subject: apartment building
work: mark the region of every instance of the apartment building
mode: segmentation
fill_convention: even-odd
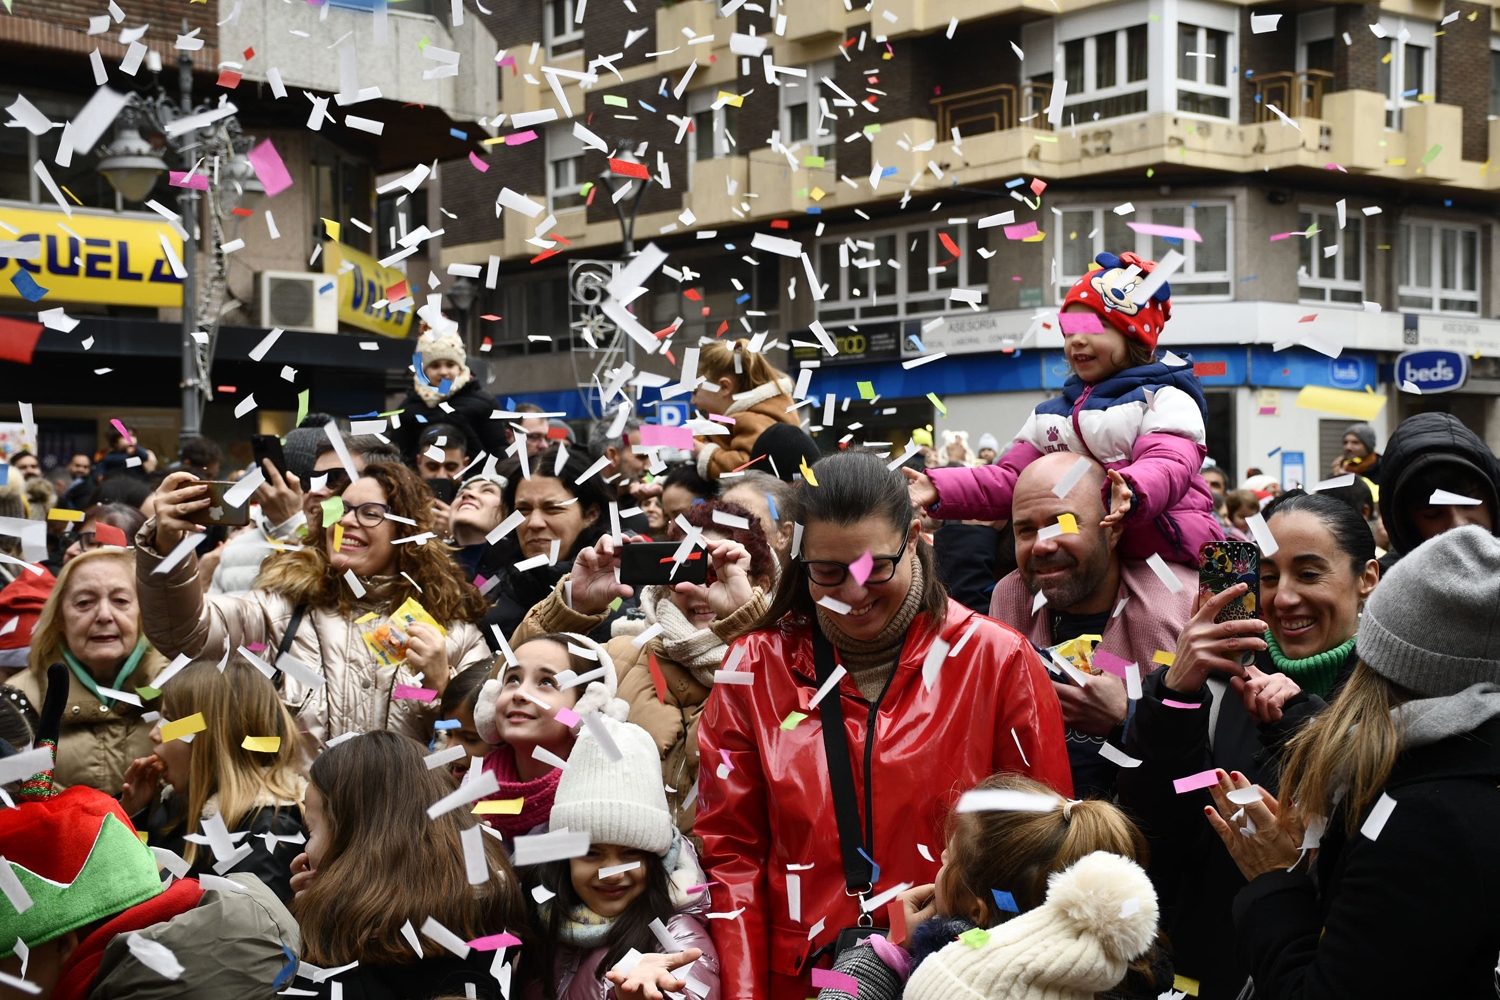
[[[412,254],[384,266],[394,240],[425,225],[442,230],[441,181],[433,176],[379,196],[383,186],[457,155],[488,134],[478,122],[493,113],[498,99],[494,38],[460,3],[411,0],[386,8],[366,0],[308,4],[250,0],[168,3],[163,0],[15,0],[13,14],[0,18],[0,107],[11,107],[20,95],[55,124],[39,135],[10,121],[0,138],[0,239],[37,240],[46,250],[35,262],[0,259],[0,337],[10,349],[0,354],[0,421],[18,420],[17,400],[34,405],[44,460],[65,462],[72,449],[92,451],[112,418],[123,419],[159,454],[174,455],[183,406],[183,284],[165,258],[161,238],[183,257],[184,236],[148,202],[181,212],[170,173],[194,171],[215,188],[200,195],[191,271],[199,326],[213,347],[202,428],[247,462],[249,434],[286,431],[301,407],[343,414],[384,410],[391,394],[408,383],[414,320],[385,294],[405,281],[419,305],[430,291],[452,291],[453,280],[432,275],[441,238],[416,244]],[[180,152],[163,136],[161,117],[136,113],[159,100],[176,116],[182,81],[177,61],[186,55],[195,105],[201,110],[232,103],[233,154],[213,159],[196,146]],[[75,119],[102,83],[133,98],[95,149],[61,156],[62,123]],[[290,185],[270,192],[245,152],[269,140]],[[10,278],[24,268],[48,294],[34,303]],[[38,328],[37,313],[57,307],[77,322]],[[249,356],[274,327],[286,331],[258,360]],[[58,185],[72,217],[50,191],[37,165]]]
[[[1163,347],[1193,354],[1210,399],[1209,450],[1223,464],[1318,477],[1350,417],[1295,406],[1301,387],[1324,386],[1386,395],[1380,436],[1419,409],[1447,408],[1500,446],[1500,326],[1494,250],[1497,24],[1492,8],[1467,2],[1245,5],[1207,0],[1119,0],[1107,4],[1030,0],[809,0],[761,2],[518,0],[485,21],[499,46],[500,133],[510,137],[487,148],[482,176],[466,163],[444,165],[449,207],[442,262],[489,266],[496,279],[473,312],[504,317],[476,328],[539,403],[583,415],[590,351],[568,321],[570,260],[620,260],[632,208],[634,246],[654,241],[672,256],[634,309],[653,331],[683,319],[674,343],[754,332],[810,344],[815,319],[839,340],[840,355],[819,360],[811,395],[852,399],[834,414],[810,407],[812,425],[831,417],[835,436],[898,441],[922,423],[1007,436],[1064,377],[1057,334],[1037,322],[1102,250],[1181,255]],[[1453,392],[1403,393],[1393,365],[1404,351],[1454,351],[1468,366]],[[826,291],[815,297],[802,262],[751,248],[756,232],[800,241]],[[543,203],[552,226],[538,239],[536,220],[493,208],[498,182]],[[1192,228],[1198,241],[1135,233],[1131,222]],[[643,163],[651,183],[608,172],[607,155]],[[894,363],[939,351],[949,357],[907,370]],[[794,347],[787,365],[818,360],[818,351]],[[858,383],[872,382],[881,399],[862,402]],[[574,137],[579,121],[608,149]],[[980,224],[1009,211],[1017,228]]]

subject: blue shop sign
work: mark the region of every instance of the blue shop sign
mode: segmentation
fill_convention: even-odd
[[[1469,358],[1460,352],[1444,350],[1423,350],[1403,353],[1396,360],[1394,378],[1398,383],[1411,382],[1423,393],[1453,391],[1465,384],[1469,370]]]
[[[1257,346],[1251,349],[1249,383],[1255,386],[1297,388],[1315,386],[1360,390],[1378,385],[1377,363],[1373,354],[1366,352],[1343,352],[1339,358],[1330,358],[1322,354],[1302,348],[1291,348],[1277,353],[1267,347]]]

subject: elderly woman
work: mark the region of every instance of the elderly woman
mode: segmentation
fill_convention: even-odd
[[[145,630],[162,651],[213,661],[242,647],[256,647],[258,657],[287,671],[276,679],[301,728],[319,743],[346,733],[390,729],[427,741],[436,717],[436,697],[424,699],[397,688],[420,686],[440,696],[451,675],[489,656],[475,623],[484,613],[484,603],[436,535],[430,493],[410,468],[391,463],[372,463],[342,490],[338,523],[324,528],[317,508],[309,522],[309,544],[266,560],[254,590],[244,596],[202,595],[196,557],[191,551],[173,566],[157,572],[187,533],[201,530],[188,519],[212,502],[189,473],[169,474],[156,493],[155,515],[137,535],[137,574]],[[410,639],[403,643],[389,628],[389,619],[409,600],[418,603],[441,628],[417,620],[403,625]]]
[[[1380,579],[1373,537],[1364,519],[1347,504],[1329,496],[1292,490],[1265,507],[1266,524],[1279,546],[1260,560],[1260,602],[1254,618],[1215,622],[1224,606],[1244,593],[1244,583],[1215,596],[1200,596],[1196,612],[1181,632],[1172,664],[1146,677],[1127,736],[1126,753],[1144,763],[1119,772],[1119,802],[1133,813],[1151,840],[1151,875],[1161,897],[1164,927],[1173,942],[1176,971],[1199,981],[1202,999],[1238,997],[1249,971],[1224,942],[1232,900],[1245,881],[1202,820],[1209,792],[1177,793],[1173,781],[1217,768],[1246,775],[1274,792],[1283,742],[1322,710],[1359,661],[1355,649],[1360,610]]]
[[[136,696],[137,689],[150,686],[167,662],[144,636],[135,580],[134,554],[126,550],[106,548],[82,553],[65,564],[33,630],[28,669],[10,680],[35,706],[44,704],[47,667],[65,661],[71,674],[61,726],[55,774],[59,786],[86,785],[111,795],[121,793],[125,772],[134,759],[151,754],[151,724],[142,720],[143,707],[117,695]]]
[[[616,619],[606,648],[619,674],[619,697],[629,704],[629,721],[647,730],[658,743],[672,816],[683,833],[692,833],[698,770],[698,721],[714,685],[714,676],[727,651],[726,643],[763,615],[776,579],[776,562],[759,524],[748,509],[721,501],[709,501],[689,507],[682,516],[702,531],[714,577],[705,585],[688,584],[643,586],[639,595],[641,615]],[[512,639],[512,646],[534,636],[560,632],[588,633],[599,626],[615,598],[634,596],[633,588],[617,583],[618,549],[607,535],[579,554],[569,579],[530,612]],[[717,522],[714,514],[744,519],[745,527]]]

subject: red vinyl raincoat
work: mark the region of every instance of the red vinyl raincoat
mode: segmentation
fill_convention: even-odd
[[[860,901],[846,890],[819,712],[807,706],[816,689],[811,621],[790,618],[737,640],[746,649],[740,668],[756,674],[752,685],[716,685],[700,720],[700,803],[694,831],[702,840],[716,914],[743,910],[737,917],[709,921],[722,966],[722,1000],[803,1000],[812,995],[809,957],[857,921]],[[1072,784],[1059,704],[1040,659],[1020,634],[951,600],[939,636],[953,647],[976,625],[957,657],[945,657],[930,692],[924,688],[922,666],[934,638],[925,613],[915,618],[887,689],[873,706],[846,675],[836,690],[843,706],[861,827],[873,803],[873,860],[880,868],[876,894],[904,882],[930,884],[938,873],[947,815],[961,794],[994,772],[1020,772],[1071,796]],[[800,914],[792,915],[787,875],[799,878]],[[794,710],[811,716],[788,730],[781,725]],[[883,908],[874,914],[877,926],[889,926]]]

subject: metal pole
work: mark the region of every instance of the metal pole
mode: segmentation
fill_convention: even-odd
[[[182,283],[182,322],[181,337],[182,359],[182,409],[179,443],[201,434],[203,403],[199,382],[197,346],[191,335],[196,329],[196,301],[194,275],[199,226],[197,192],[189,187],[183,187],[178,198],[187,236],[183,242],[182,263],[187,274]],[[192,113],[193,70],[191,57],[185,51],[178,58],[180,94],[179,107],[184,116]],[[188,21],[183,20],[183,34],[188,31]]]

